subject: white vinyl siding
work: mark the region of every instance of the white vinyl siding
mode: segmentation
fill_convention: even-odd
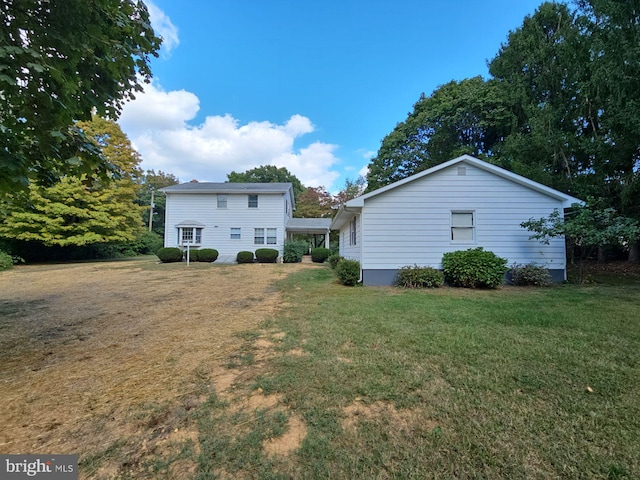
[[[466,175],[459,175],[456,165],[366,199],[362,211],[361,233],[362,265],[363,269],[394,269],[413,264],[442,268],[441,260],[444,253],[479,246],[507,259],[510,265],[515,262],[525,264],[532,262],[554,269],[565,269],[565,248],[563,238],[551,239],[549,246],[529,239],[530,233],[519,225],[528,219],[547,216],[556,209],[562,210],[560,202],[546,195],[471,165],[466,165]],[[452,212],[472,213],[474,242],[452,240],[452,228],[469,228],[453,225]],[[341,256],[349,250],[349,237],[341,237]],[[340,232],[348,235],[349,227],[347,223]]]
[[[356,260],[360,260],[360,253],[361,231],[361,216],[357,215],[343,226],[340,231],[339,246],[339,251],[340,255],[346,258]],[[355,224],[355,244],[351,244],[352,236],[352,225]]]
[[[165,242],[166,247],[180,246],[176,225],[187,220],[192,220],[204,225],[201,241],[201,248],[215,248],[222,255],[235,255],[241,250],[254,251],[254,228],[258,227],[275,229],[276,242],[272,246],[281,252],[285,239],[285,226],[289,216],[285,215],[285,199],[291,201],[289,195],[260,193],[259,208],[248,208],[248,195],[241,193],[227,195],[227,209],[217,209],[217,193],[194,193],[186,194],[177,192],[167,194]],[[238,228],[243,234],[240,239],[231,238],[231,228]],[[265,230],[265,240],[268,235]]]

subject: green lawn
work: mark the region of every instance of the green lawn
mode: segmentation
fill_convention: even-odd
[[[195,413],[200,429],[199,478],[206,478],[214,472],[224,472],[232,477],[271,478],[474,478],[500,479],[599,478],[607,479],[640,478],[640,283],[578,286],[566,285],[545,289],[507,288],[489,291],[442,288],[428,291],[411,291],[389,288],[344,287],[337,284],[329,268],[306,270],[279,283],[289,305],[264,328],[287,333],[277,343],[278,352],[254,382],[265,394],[279,393],[290,414],[303,418],[308,430],[300,449],[284,457],[266,456],[260,446],[265,437],[277,437],[287,430],[287,415],[266,409],[247,420],[214,396]],[[254,339],[248,331],[247,344]],[[286,354],[295,349],[303,354]]]

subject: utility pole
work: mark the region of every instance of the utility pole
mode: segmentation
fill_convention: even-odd
[[[154,190],[152,187],[151,192],[150,211],[149,216],[149,220],[148,229],[150,233],[152,230],[153,219],[154,209]]]

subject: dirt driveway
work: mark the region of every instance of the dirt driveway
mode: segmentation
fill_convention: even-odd
[[[313,265],[293,264],[212,266],[208,264],[157,264],[154,258],[130,261],[40,266],[22,266],[0,274],[0,453],[79,453],[80,458],[99,455],[120,439],[138,437],[142,443],[149,431],[166,422],[167,405],[178,403],[186,409],[206,398],[206,391],[225,387],[225,364],[242,341],[242,332],[258,330],[261,323],[276,311],[281,300],[273,285],[275,280],[302,268],[317,268]],[[109,477],[109,471],[97,471],[96,477]],[[148,448],[133,441],[132,448]]]

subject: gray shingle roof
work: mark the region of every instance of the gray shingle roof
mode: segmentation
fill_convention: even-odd
[[[292,183],[236,183],[226,182],[222,183],[212,182],[190,182],[171,186],[160,189],[166,193],[285,193],[292,188]]]
[[[287,222],[286,229],[290,231],[313,231],[315,230],[325,232],[323,231],[328,231],[332,220],[329,218],[292,218]]]

